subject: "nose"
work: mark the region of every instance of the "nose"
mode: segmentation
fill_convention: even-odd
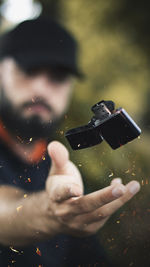
[[[30,81],[30,88],[33,94],[36,95],[44,95],[48,93],[54,89],[55,85],[50,81],[49,77],[45,74],[39,74],[34,77],[31,77],[29,83]]]

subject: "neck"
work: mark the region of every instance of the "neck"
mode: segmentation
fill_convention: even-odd
[[[23,140],[18,136],[13,136],[9,133],[7,131],[5,127],[1,121],[0,122],[0,137],[2,140],[12,151],[14,153],[24,162],[29,163],[27,164],[37,163],[41,160],[44,159],[45,151],[46,153],[47,144],[46,140],[42,140],[42,139],[34,141],[33,141],[31,137],[30,140],[28,142]]]
[[[25,162],[30,164],[34,163],[38,163],[40,160],[44,159],[45,151],[46,153],[47,142],[44,140],[36,140],[38,141],[28,143],[14,142],[14,146],[12,147],[13,151],[17,155]]]

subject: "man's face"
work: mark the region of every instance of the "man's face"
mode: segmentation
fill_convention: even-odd
[[[0,116],[6,126],[13,134],[17,134],[24,138],[28,138],[33,137],[37,138],[48,137],[50,133],[51,126],[62,117],[66,110],[68,105],[72,90],[73,80],[71,76],[62,69],[50,69],[52,70],[44,69],[33,70],[29,73],[26,73],[20,69],[13,59],[5,59],[0,66]]]

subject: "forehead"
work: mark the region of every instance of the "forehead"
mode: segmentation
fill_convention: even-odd
[[[6,92],[8,97],[19,103],[20,99],[24,99],[35,96],[47,98],[50,96],[54,98],[58,97],[59,101],[64,101],[70,96],[75,83],[73,82],[75,81],[72,77],[68,76],[68,71],[64,70],[60,68],[50,68],[44,67],[40,68],[30,69],[28,73],[19,66],[15,60],[9,58],[0,63],[0,71],[2,75],[0,75],[0,84],[2,89]],[[43,74],[44,71],[44,76]]]
[[[66,80],[66,79],[74,76],[71,71],[71,70],[63,66],[57,65],[52,66],[48,65],[38,65],[27,67],[26,68],[17,62],[15,59],[11,58],[6,58],[0,63],[0,67],[1,71],[4,75],[6,73],[9,75],[16,75],[23,74],[26,76],[37,76],[41,74],[45,74],[50,78],[60,81],[60,82]]]
[[[59,72],[67,74],[72,74],[73,76],[73,72],[68,68],[62,65],[57,64],[53,65],[47,64],[35,64],[30,66],[25,66],[13,58],[11,58],[7,57],[0,62],[0,66],[6,66],[10,68],[15,70],[19,70],[19,69],[25,72],[31,72],[31,73],[35,71],[50,71],[50,70],[54,72]]]

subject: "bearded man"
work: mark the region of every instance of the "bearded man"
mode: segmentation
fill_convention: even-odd
[[[140,190],[139,182],[132,181],[125,186],[120,179],[114,179],[110,186],[92,193],[84,195],[82,178],[78,169],[69,159],[68,151],[61,143],[52,140],[52,134],[56,126],[67,110],[73,90],[74,79],[82,75],[77,64],[77,43],[70,33],[56,22],[45,18],[40,18],[23,22],[1,36],[0,43],[0,245],[0,266],[14,266],[25,267],[41,266],[45,267],[66,266],[87,266],[91,264],[98,264],[94,266],[104,266],[104,254],[96,242],[95,235],[113,213],[136,194]]]

